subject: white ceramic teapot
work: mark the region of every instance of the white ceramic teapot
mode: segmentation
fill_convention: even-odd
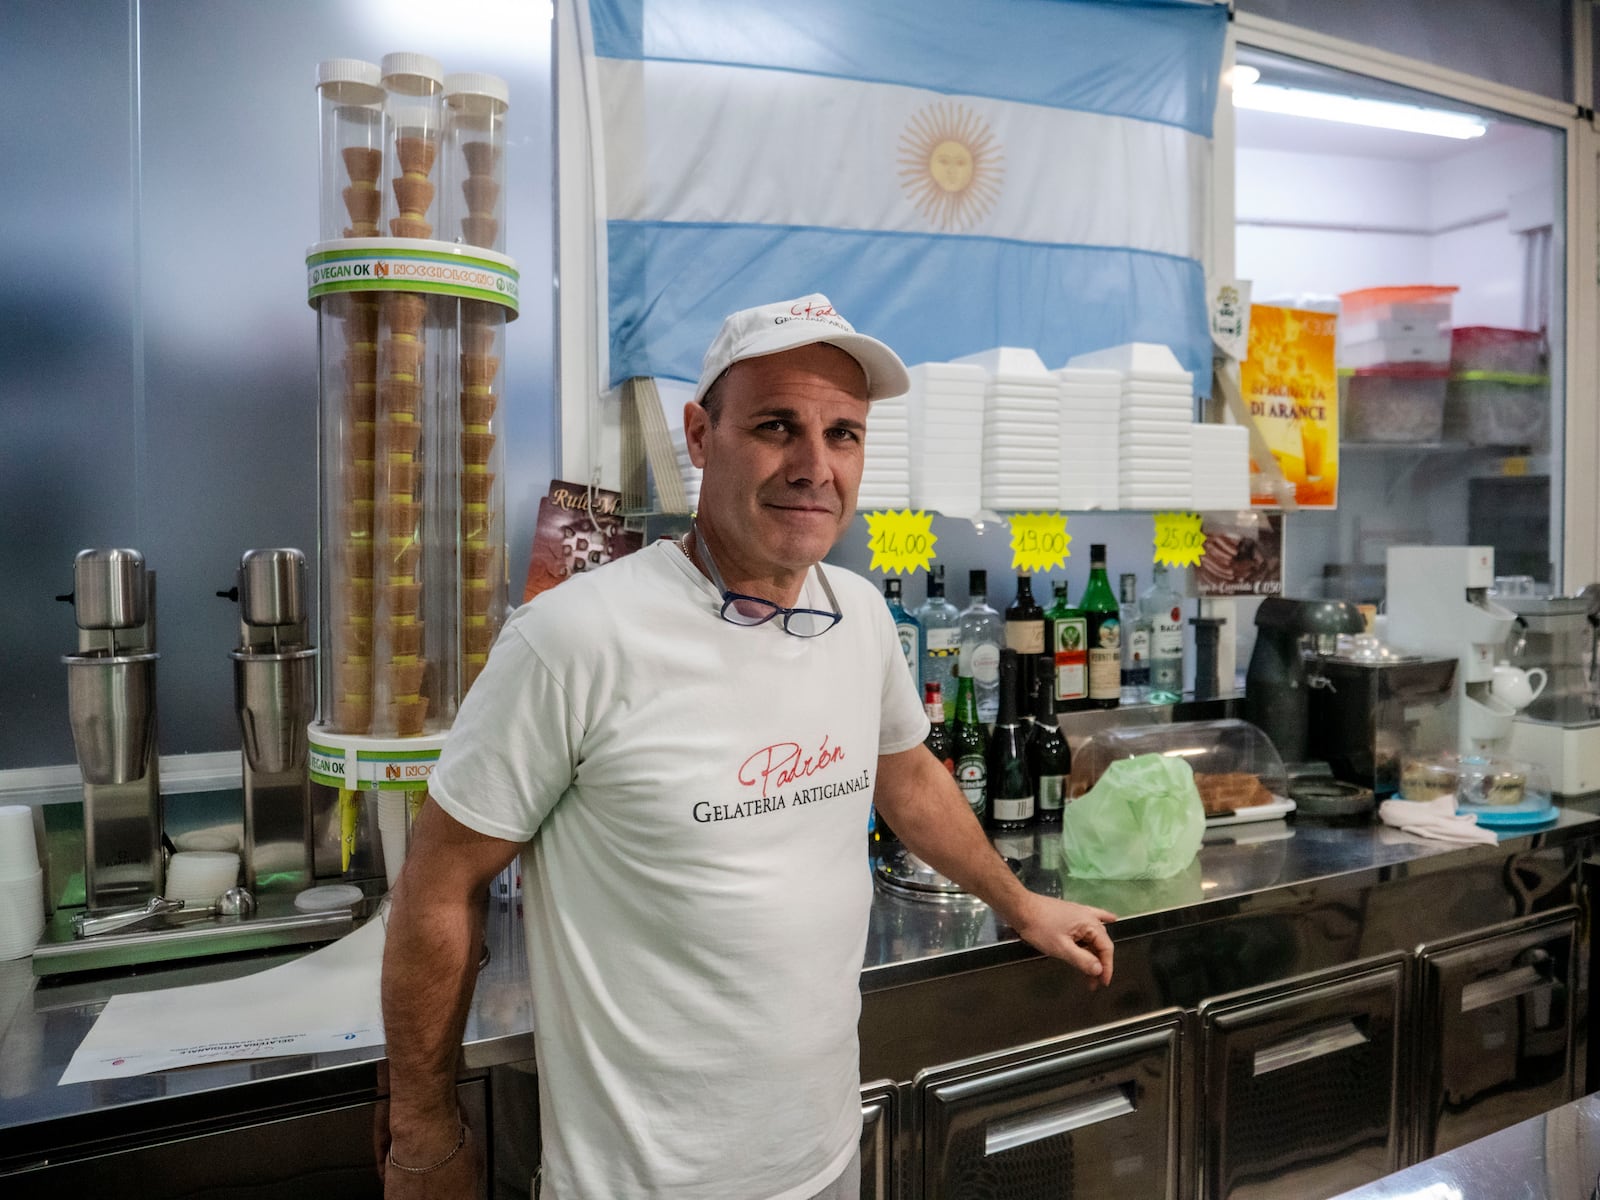
[[[1548,676],[1543,668],[1522,669],[1503,661],[1496,665],[1493,672],[1492,693],[1494,697],[1503,701],[1519,711],[1529,706],[1543,692]]]

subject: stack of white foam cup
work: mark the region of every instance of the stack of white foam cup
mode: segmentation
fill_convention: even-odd
[[[222,894],[238,884],[240,856],[232,851],[186,850],[174,854],[168,862],[164,894],[168,900],[182,900],[186,910],[203,909],[215,905]]]
[[[43,870],[40,863],[35,835],[32,809],[26,806],[0,806],[0,960],[13,960],[30,955],[44,932]]]

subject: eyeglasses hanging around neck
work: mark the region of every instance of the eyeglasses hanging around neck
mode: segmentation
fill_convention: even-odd
[[[738,626],[752,627],[764,624],[776,617],[781,617],[783,631],[795,637],[808,638],[819,636],[832,628],[844,618],[821,564],[816,564],[814,569],[831,610],[798,607],[786,608],[766,599],[735,592],[728,589],[705,540],[695,524],[691,526],[689,537],[702,556],[710,579],[723,600],[719,615],[723,620]]]

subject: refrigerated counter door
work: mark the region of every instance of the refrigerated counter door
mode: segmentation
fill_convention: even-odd
[[[881,1081],[873,1084],[863,1085],[861,1105],[863,1124],[861,1139],[861,1200],[894,1200],[896,1176],[895,1149],[899,1107],[899,1092],[891,1081]]]
[[[1570,912],[1555,919],[1446,948],[1425,948],[1421,955],[1420,1001],[1417,1014],[1418,1098],[1416,1158],[1428,1158],[1554,1108],[1575,1098],[1572,980],[1577,917]]]
[[[1175,1012],[1156,1021],[1038,1044],[1017,1052],[935,1068],[917,1076],[916,1094],[922,1125],[922,1199],[929,1200],[1158,1200],[1178,1196],[1182,1017]]]
[[[1203,1196],[1208,1200],[1262,1200],[1290,1196],[1305,1200],[1331,1196],[1394,1171],[1402,1165],[1404,1125],[1397,1087],[1402,1081],[1398,1032],[1404,1011],[1406,960],[1398,957],[1381,965],[1207,1002],[1201,1005]]]

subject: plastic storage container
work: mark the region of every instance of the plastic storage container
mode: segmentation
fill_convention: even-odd
[[[1543,377],[1547,375],[1547,346],[1545,336],[1539,332],[1494,327],[1468,326],[1452,329],[1450,362],[1453,373],[1488,372],[1502,374]]]
[[[384,194],[380,186],[384,142],[383,92],[380,66],[357,59],[339,58],[318,63],[317,74],[320,113],[321,165],[319,194],[320,240],[379,236]]]
[[[1112,761],[1147,753],[1182,757],[1191,765],[1208,817],[1271,803],[1287,793],[1287,775],[1280,755],[1260,728],[1236,718],[1212,721],[1175,723],[1167,725],[1113,728],[1092,735],[1073,755],[1073,769],[1067,793],[1072,800],[1090,790]]]
[[[1458,760],[1459,781],[1457,797],[1458,812],[1474,814],[1479,824],[1492,828],[1511,828],[1539,825],[1552,820],[1556,815],[1551,799],[1551,791],[1547,771],[1537,765],[1505,758],[1461,756]]]
[[[1352,442],[1401,443],[1437,442],[1441,439],[1449,371],[1446,367],[1400,365],[1360,368],[1341,378],[1342,413],[1341,424],[1345,437]]]
[[[1460,289],[1454,286],[1408,286],[1371,288],[1342,293],[1340,297],[1340,312],[1345,338],[1352,340],[1361,327],[1369,323],[1377,325],[1382,335],[1390,337],[1435,334],[1450,329],[1454,294]]]
[[[1545,444],[1550,414],[1549,381],[1547,376],[1529,376],[1490,372],[1470,372],[1452,376],[1447,387],[1444,430],[1448,440],[1462,440],[1474,445],[1542,448]]]

